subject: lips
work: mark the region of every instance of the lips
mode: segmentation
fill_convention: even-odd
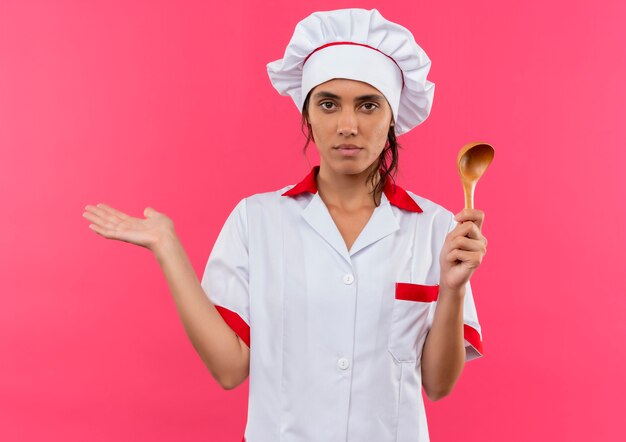
[[[355,145],[347,144],[342,144],[337,146],[336,145],[335,149],[340,156],[344,158],[357,157],[360,152],[364,148],[361,148]]]
[[[361,148],[355,145],[349,144],[342,144],[336,147],[336,148],[340,150],[357,150],[361,149]]]

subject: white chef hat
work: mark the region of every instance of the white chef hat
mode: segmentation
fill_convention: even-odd
[[[335,78],[344,78],[366,82],[376,88],[384,95],[391,107],[395,123],[395,135],[405,133],[425,120],[431,111],[435,85],[426,79],[431,63],[425,52],[416,42],[410,31],[402,26],[387,20],[375,9],[369,10],[354,8],[313,13],[298,23],[282,58],[266,65],[271,82],[281,95],[290,95],[301,112],[307,95],[315,86]]]

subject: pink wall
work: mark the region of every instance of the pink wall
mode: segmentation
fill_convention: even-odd
[[[353,2],[333,1],[220,2],[219,10],[203,1],[111,1],[107,2],[3,0],[0,5],[0,274],[5,285],[0,303],[0,441],[241,440],[246,418],[248,382],[233,391],[221,391],[189,343],[158,265],[148,250],[96,236],[81,215],[85,205],[104,202],[138,217],[148,204],[172,217],[196,271],[200,276],[216,235],[234,204],[244,196],[293,184],[310,169],[301,152],[300,118],[290,98],[279,97],[268,81],[265,64],[280,57],[297,21],[315,10],[354,6]],[[410,28],[433,62],[430,78],[437,86],[432,114],[422,126],[399,139],[404,147],[398,184],[458,212],[464,201],[455,166],[456,151],[468,141],[487,140],[497,149],[494,163],[477,187],[476,206],[486,212],[485,232],[490,250],[472,280],[487,356],[467,365],[453,394],[438,402],[426,402],[432,441],[622,441],[624,434],[626,272],[624,266],[626,203],[624,109],[626,98],[626,9],[622,1],[406,1],[360,2],[359,7],[377,7],[383,15]]]

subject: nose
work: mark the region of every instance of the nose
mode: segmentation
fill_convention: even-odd
[[[348,108],[344,108],[339,116],[337,130],[339,135],[346,136],[353,135],[357,135],[357,119],[354,111]]]

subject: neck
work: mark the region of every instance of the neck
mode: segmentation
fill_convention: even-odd
[[[327,167],[322,164],[316,177],[318,192],[320,197],[328,207],[333,207],[348,211],[362,209],[365,207],[375,207],[371,192],[380,179],[380,173],[377,171],[374,183],[367,179],[376,164],[360,173],[356,174],[348,174],[338,173]],[[380,204],[381,193],[380,190],[376,196],[377,204]]]

